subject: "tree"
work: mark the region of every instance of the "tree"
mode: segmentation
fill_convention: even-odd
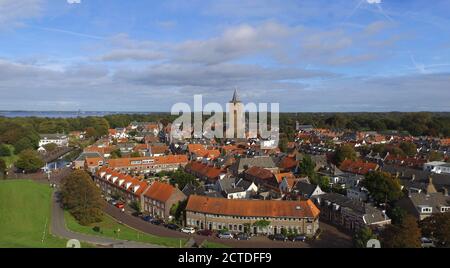
[[[262,230],[265,230],[267,233],[267,228],[270,226],[271,222],[266,220],[260,220],[255,222],[254,221],[253,226],[254,226]]]
[[[187,200],[183,200],[185,201],[181,201],[173,205],[170,211],[170,214],[175,217],[174,218],[177,223],[182,223],[183,219],[183,214],[185,209],[187,205]]]
[[[120,158],[122,157],[122,153],[121,153],[120,149],[117,149],[111,152],[111,158],[114,159]]]
[[[61,191],[62,202],[64,206],[77,220],[82,225],[90,225],[90,224],[102,221],[103,214],[102,210],[104,206],[104,200],[102,199],[100,190],[94,183],[88,173],[81,170],[77,170],[72,173],[63,180]]]
[[[367,242],[372,239],[376,239],[377,237],[369,227],[365,226],[364,226],[355,233],[353,239],[353,243],[355,248],[366,248],[367,246]]]
[[[334,156],[334,160],[335,164],[339,166],[344,160],[355,160],[357,159],[357,155],[356,152],[352,146],[345,144],[347,145],[343,145],[337,148]]]
[[[288,149],[288,143],[289,141],[287,137],[284,137],[280,139],[279,143],[279,147],[280,151],[286,153]]]
[[[178,187],[181,191],[187,184],[191,184],[195,186],[198,186],[199,183],[198,182],[196,179],[196,177],[192,175],[181,170],[177,170],[177,171],[168,173],[170,174],[167,175],[170,176],[170,183],[175,186],[179,186]]]
[[[408,142],[402,142],[400,145],[400,149],[402,149],[402,150],[407,156],[412,157],[416,155],[417,153],[417,147],[414,143]]]
[[[392,222],[392,224],[396,224],[398,225],[402,223],[403,221],[403,220],[407,214],[407,212],[403,209],[399,207],[395,206],[396,207],[389,207],[388,211],[387,209],[387,214],[391,220]]]
[[[36,151],[29,149],[23,151],[19,154],[19,158],[16,163],[15,166],[20,169],[25,171],[26,172],[35,172],[37,171],[44,166],[44,162]]]
[[[0,179],[4,179],[6,174],[7,167],[5,162],[4,160],[0,158]]]
[[[444,160],[444,155],[440,152],[436,151],[432,151],[429,156],[429,161],[440,161]]]
[[[403,194],[399,180],[388,173],[376,171],[377,172],[371,172],[367,174],[365,178],[362,182],[362,185],[369,191],[370,195],[376,202],[381,203],[397,201],[399,199],[403,196]]]
[[[9,146],[5,144],[0,144],[0,157],[7,157],[12,155],[12,154],[11,150]]]
[[[25,150],[30,149],[34,149],[35,147],[35,146],[31,140],[29,138],[25,137],[19,140],[15,143],[14,144],[14,148],[16,153],[19,153]]]
[[[54,143],[50,143],[48,144],[47,144],[43,146],[47,152],[51,152],[57,149],[58,147],[58,145]]]
[[[421,231],[419,227],[414,216],[408,215],[403,219],[403,222],[399,225],[391,225],[387,226],[383,232],[381,237],[382,247],[389,248],[421,248],[421,242],[420,240],[421,236]]]
[[[306,155],[302,160],[299,165],[300,175],[311,177],[309,178],[315,177],[316,173],[315,170],[315,166],[316,166],[312,159],[309,155]]]
[[[141,156],[139,152],[135,152],[131,153],[130,157],[135,157],[133,158],[140,157]]]
[[[425,237],[433,238],[437,240],[441,246],[445,246],[450,244],[450,211],[445,213],[438,213],[426,218],[420,222],[420,226],[422,230],[422,235],[427,236]]]
[[[141,205],[139,201],[134,201],[130,203],[130,207],[136,211],[137,212],[141,212]]]

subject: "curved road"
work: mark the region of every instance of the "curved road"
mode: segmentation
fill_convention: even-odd
[[[112,238],[101,237],[77,233],[68,230],[65,223],[64,215],[64,211],[61,207],[57,199],[56,194],[53,194],[52,201],[51,233],[56,236],[61,237],[67,239],[76,239],[82,242],[108,247],[119,248],[162,248],[162,246],[136,242],[130,241],[112,239]]]

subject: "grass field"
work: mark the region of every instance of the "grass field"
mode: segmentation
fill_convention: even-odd
[[[9,181],[0,181],[0,248],[65,248],[67,240],[57,238],[49,234],[51,218],[51,199],[52,189],[47,186],[30,181],[16,180]]]
[[[180,239],[154,236],[149,234],[146,234],[119,223],[114,219],[107,215],[104,216],[104,220],[102,222],[90,225],[91,226],[83,226],[79,224],[75,219],[69,212],[65,212],[65,219],[67,228],[72,231],[86,234],[107,237],[119,239],[124,240],[135,241],[176,248],[180,248]],[[188,241],[186,239],[181,239],[181,247]],[[94,227],[99,227],[100,229],[97,233],[94,229]],[[119,232],[116,230],[120,230]]]

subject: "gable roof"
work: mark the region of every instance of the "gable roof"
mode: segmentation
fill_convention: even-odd
[[[378,164],[369,162],[365,162],[361,160],[355,161],[354,161],[347,159],[342,162],[340,166],[340,170],[361,175],[365,175],[371,171],[374,171],[378,169]]]
[[[176,188],[169,184],[156,181],[154,182],[153,182],[149,189],[143,195],[153,200],[155,200],[166,203],[172,195],[175,192]]]
[[[256,200],[213,198],[202,196],[196,196],[194,195],[189,198],[186,210],[191,211],[211,214],[235,216],[258,217],[282,217],[305,218],[317,218],[320,212],[311,200],[303,201],[286,201],[264,200]]]

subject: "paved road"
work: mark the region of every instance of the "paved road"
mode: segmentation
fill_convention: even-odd
[[[142,243],[129,241],[119,240],[109,238],[101,237],[94,236],[71,232],[66,228],[64,216],[64,211],[61,207],[59,202],[57,200],[55,193],[52,198],[52,212],[51,233],[56,236],[68,239],[76,239],[82,242],[108,247],[119,248],[161,248],[161,246]]]

